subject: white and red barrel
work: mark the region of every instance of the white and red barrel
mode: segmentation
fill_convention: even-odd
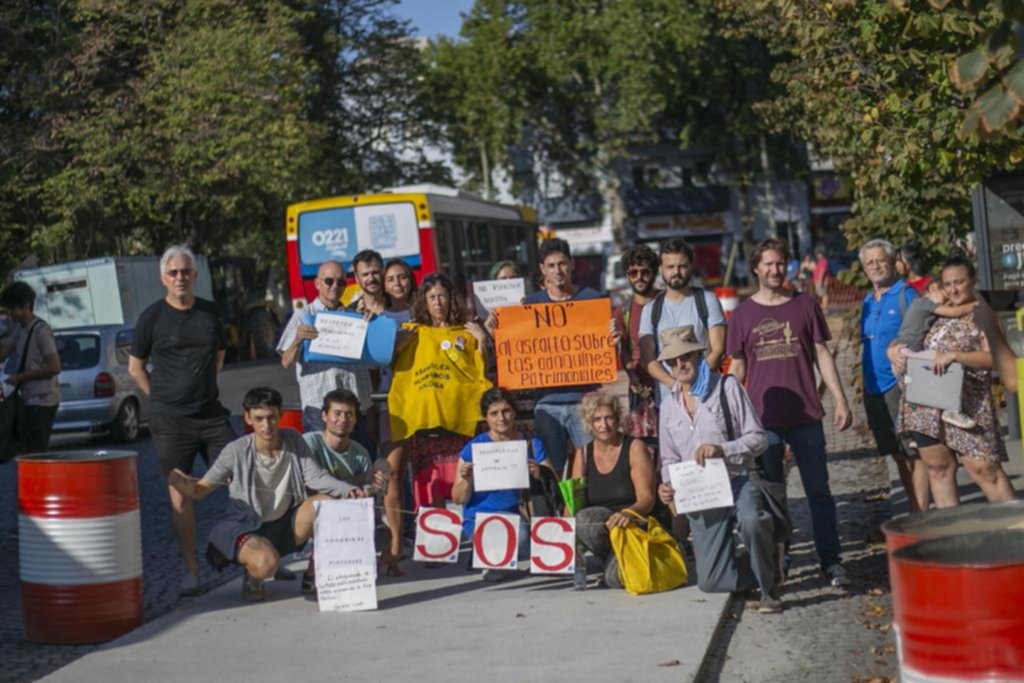
[[[18,457],[19,557],[25,639],[33,641],[65,644],[106,642],[124,634],[143,624],[143,606],[141,535],[136,453],[123,451],[71,451],[29,455]]]
[[[739,303],[739,298],[737,290],[732,287],[717,287],[713,290],[716,297],[718,298],[723,310],[726,319],[730,318],[733,312],[737,307]]]

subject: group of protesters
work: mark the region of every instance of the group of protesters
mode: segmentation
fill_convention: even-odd
[[[215,567],[244,566],[243,598],[263,600],[266,580],[298,578],[282,566],[281,558],[302,548],[312,535],[315,502],[326,498],[380,496],[384,515],[376,542],[385,574],[402,574],[405,511],[460,503],[468,538],[478,513],[522,511],[519,492],[474,490],[473,444],[526,440],[532,479],[587,478],[585,506],[576,512],[578,540],[600,565],[599,583],[621,587],[621,569],[610,542],[611,529],[634,526],[661,510],[680,538],[691,538],[700,589],[711,592],[758,591],[764,614],[783,610],[781,588],[789,567],[784,499],[787,452],[795,460],[810,507],[814,544],[824,581],[839,588],[851,582],[842,563],[836,506],[829,484],[820,378],[834,402],[833,423],[839,432],[852,426],[852,413],[828,343],[831,334],[817,298],[792,287],[786,271],[792,257],[785,241],[766,238],[747,257],[758,289],[727,318],[716,296],[693,285],[694,251],[683,239],[667,239],[655,250],[643,244],[629,248],[621,257],[631,292],[614,310],[608,330],[628,380],[628,400],[622,401],[610,385],[548,386],[534,391],[532,432],[517,422],[519,396],[492,385],[490,368],[502,316],[480,311],[475,318],[458,288],[446,274],[428,274],[418,283],[407,263],[362,250],[349,264],[361,294],[346,306],[341,302],[347,279],[343,263],[326,261],[315,278],[317,298],[293,314],[276,347],[283,366],[296,368],[303,434],[281,428],[283,397],[274,387],[253,387],[243,398],[243,418],[251,433],[238,438],[219,399],[217,376],[223,362],[227,336],[212,303],[195,297],[196,259],[187,246],[170,247],[159,262],[166,295],[139,316],[128,369],[150,399],[149,424],[160,468],[168,483],[173,525],[186,566],[179,593],[197,595],[200,585],[192,504],[222,484],[229,487],[228,508],[211,531],[206,558]],[[900,272],[915,279],[897,280],[900,257],[888,242],[872,239],[859,254],[874,290],[864,300],[862,327],[866,411],[880,451],[895,458],[913,509],[956,504],[956,454],[991,501],[1014,496],[999,462],[1006,457],[995,416],[987,370],[1013,361],[991,309],[974,299],[974,267],[966,258],[952,256],[931,286],[911,258]],[[344,309],[371,320],[385,316],[397,324],[392,365],[377,367],[306,359],[304,343],[318,338],[315,315]],[[552,237],[539,246],[539,274],[526,274],[512,261],[493,265],[492,280],[535,275],[542,286],[521,302],[528,306],[603,298],[601,293],[575,283],[573,254],[565,240]],[[908,356],[927,351],[937,373],[956,361],[966,367],[962,415],[908,403],[899,383]],[[670,467],[689,461],[701,464],[723,459],[731,482],[734,506],[676,515]],[[315,596],[315,557],[302,576],[303,592]],[[201,479],[192,476],[196,453],[208,464]],[[483,578],[500,581],[505,574],[489,570]],[[373,403],[373,394],[388,396],[386,404]],[[746,550],[738,553],[735,530]]]

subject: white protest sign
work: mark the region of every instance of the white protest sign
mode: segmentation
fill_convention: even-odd
[[[672,464],[668,467],[671,483],[675,491],[676,512],[680,514],[733,506],[734,502],[730,478],[724,460],[717,458],[705,459],[705,466],[701,467],[693,461]]]
[[[475,516],[475,527],[473,539],[473,568],[482,569],[515,569],[517,565],[519,527],[520,518],[517,514],[494,513],[480,513]]]
[[[348,612],[372,610],[377,609],[375,565],[359,565],[346,569],[324,570],[317,567],[316,576],[318,606],[320,612],[335,611]]]
[[[478,314],[482,318],[495,308],[503,306],[520,305],[525,295],[525,282],[523,278],[513,278],[501,280],[479,281],[473,283],[473,291]]]
[[[462,516],[453,510],[421,507],[417,519],[414,553],[413,560],[418,561],[453,563],[457,562],[462,530]]]
[[[314,544],[317,568],[316,581],[320,611],[354,611],[376,609],[376,554],[374,546],[374,515],[372,499],[317,501],[314,523]]]
[[[575,567],[575,517],[539,517],[533,519],[531,526],[531,574],[573,574]]]
[[[348,315],[318,314],[315,319],[314,326],[318,330],[318,335],[315,339],[311,340],[309,349],[311,353],[330,355],[345,358],[359,359],[362,357],[369,323],[364,319]]]
[[[529,488],[529,473],[527,463],[528,446],[525,440],[472,444],[473,472],[473,489],[478,492]]]

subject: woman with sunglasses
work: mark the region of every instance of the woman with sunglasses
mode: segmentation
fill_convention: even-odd
[[[449,277],[433,273],[424,279],[412,302],[412,321],[404,325],[402,339],[398,342],[393,369],[394,378],[388,400],[391,434],[395,441],[387,457],[392,473],[385,500],[388,523],[392,531],[392,554],[401,559],[402,493],[406,464],[413,464],[413,506],[442,506],[452,495],[460,453],[469,437],[475,434],[479,416],[476,409],[484,392],[491,386],[484,373],[486,333],[479,324],[467,320],[465,301]]]

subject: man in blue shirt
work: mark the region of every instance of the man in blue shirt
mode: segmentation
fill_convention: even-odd
[[[535,432],[543,444],[552,465],[559,476],[563,474],[568,457],[567,441],[571,439],[574,448],[582,447],[589,439],[584,429],[579,412],[579,405],[584,394],[597,389],[599,385],[580,385],[537,390],[538,397],[535,407]],[[554,238],[543,241],[539,251],[540,265],[544,283],[544,288],[526,297],[524,304],[549,303],[602,298],[602,294],[590,288],[577,286],[573,282],[573,261],[568,243],[564,239]]]
[[[861,321],[862,363],[864,383],[864,403],[869,425],[881,455],[891,455],[896,462],[903,487],[907,493],[910,512],[927,509],[929,498],[928,472],[915,453],[899,437],[895,429],[901,390],[886,354],[889,344],[896,338],[905,313],[917,293],[902,280],[896,280],[895,261],[895,249],[891,243],[882,239],[873,239],[863,245],[859,253],[860,260],[873,289],[863,300]]]

